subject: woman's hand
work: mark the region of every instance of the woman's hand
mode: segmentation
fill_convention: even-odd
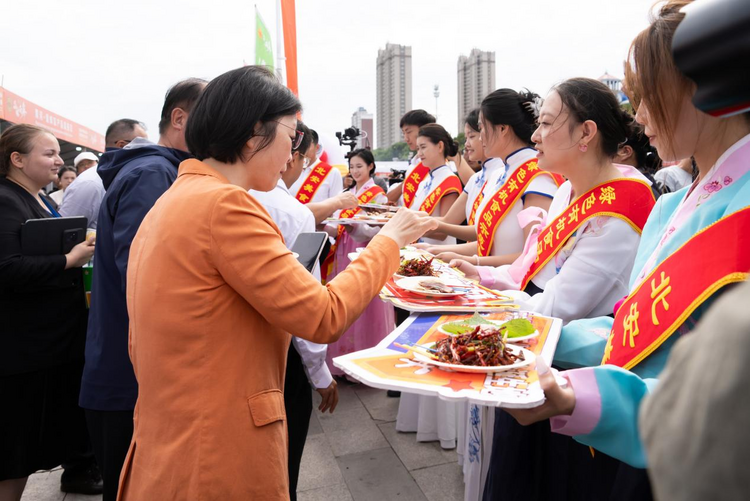
[[[90,261],[94,254],[95,244],[95,236],[73,247],[69,253],[65,255],[66,261],[65,269],[82,267],[85,264]]]
[[[552,372],[546,362],[542,357],[536,357],[536,369],[539,376],[540,383],[545,395],[545,401],[541,406],[529,409],[503,409],[517,420],[519,424],[525,426],[560,415],[571,415],[575,407],[576,400],[574,391],[570,383],[565,389],[559,386]]]
[[[461,260],[468,259],[468,257],[457,253],[448,251],[440,252],[439,247],[427,252],[434,253],[436,258],[447,263],[451,262],[453,260]]]
[[[384,235],[389,237],[395,241],[400,248],[412,243],[422,236],[424,233],[437,227],[437,221],[425,212],[417,211],[413,211],[402,207],[387,224],[380,230],[380,235]]]
[[[480,279],[478,271],[476,266],[465,260],[468,257],[464,256],[460,256],[460,257],[456,259],[452,259],[449,264],[452,267],[456,268],[462,272],[463,272],[466,278],[474,280],[478,280]]]
[[[327,410],[331,413],[333,413],[338,403],[339,398],[336,380],[333,380],[327,388],[319,388],[315,390],[321,395],[322,399],[321,403],[318,408],[319,411],[323,413]]]
[[[353,208],[358,206],[358,200],[356,196],[350,192],[343,192],[338,195],[335,198],[337,202],[338,209],[345,210]]]

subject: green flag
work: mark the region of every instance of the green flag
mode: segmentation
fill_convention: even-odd
[[[269,32],[256,6],[256,32],[255,55],[255,64],[258,65],[267,67],[270,71],[274,71],[274,60],[271,39]]]

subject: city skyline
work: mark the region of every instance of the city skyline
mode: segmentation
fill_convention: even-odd
[[[410,46],[387,43],[384,49],[379,49],[376,61],[376,104],[377,148],[386,148],[401,140],[401,132],[398,125],[401,116],[412,108],[412,54]]]
[[[460,55],[457,64],[457,98],[458,102],[457,123],[458,133],[462,132],[464,120],[468,113],[479,106],[485,96],[496,89],[495,51],[484,51],[473,48],[468,56]]]

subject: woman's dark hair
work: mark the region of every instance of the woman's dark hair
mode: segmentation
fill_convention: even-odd
[[[252,137],[259,137],[263,139],[254,154],[269,146],[275,137],[278,124],[276,120],[285,116],[295,115],[303,109],[296,96],[287,88],[267,69],[257,66],[245,66],[225,73],[212,80],[206,87],[191,113],[187,124],[185,137],[189,150],[199,160],[213,158],[220,162],[233,163],[240,159],[246,144]]]
[[[15,152],[23,154],[28,154],[33,149],[33,139],[42,134],[52,134],[46,129],[35,125],[23,124],[18,124],[10,127],[4,131],[0,137],[0,177],[6,177],[10,172],[12,165],[10,157]]]
[[[601,151],[607,157],[614,157],[623,143],[630,137],[634,122],[633,117],[621,107],[615,95],[608,86],[597,80],[586,78],[571,78],[557,85],[551,89],[559,95],[563,104],[568,110],[571,130],[574,125],[590,120],[596,123],[600,137]]]
[[[655,148],[650,143],[648,138],[644,133],[643,127],[635,123],[631,128],[631,132],[623,146],[630,146],[634,153],[638,169],[653,175],[657,171],[661,168],[662,162]]]
[[[351,159],[355,157],[361,158],[366,164],[371,167],[369,171],[369,176],[372,178],[376,170],[375,160],[373,155],[371,151],[367,149],[361,148],[362,149],[357,149],[352,152],[349,158],[349,163],[351,163]]]
[[[535,101],[539,99],[538,95],[527,90],[517,92],[513,89],[503,88],[494,91],[486,96],[482,101],[480,108],[484,121],[493,126],[505,125],[509,126],[520,140],[529,145],[533,144],[531,137],[535,130],[537,117],[534,111]]]
[[[479,115],[480,109],[476,108],[468,113],[464,120],[465,124],[469,126],[469,127],[476,132],[480,132],[479,121]]]
[[[58,179],[61,179],[65,172],[69,172],[69,171],[77,174],[77,172],[75,168],[71,166],[62,166],[58,171]]]
[[[427,137],[433,144],[438,145],[441,141],[444,145],[444,153],[446,157],[450,157],[455,156],[458,152],[458,145],[449,134],[441,125],[432,123],[434,124],[428,124],[421,127],[418,132],[418,137]]]
[[[399,128],[410,125],[413,126],[421,127],[428,124],[432,124],[436,123],[436,118],[424,110],[420,109],[412,110],[404,114],[401,118]]]
[[[171,116],[174,109],[180,108],[189,113],[190,113],[194,105],[199,97],[207,82],[205,80],[197,78],[190,78],[179,82],[171,87],[167,92],[165,96],[165,101],[162,110],[159,125],[159,133],[162,134],[166,131],[171,122]]]
[[[312,134],[309,132],[311,131],[302,121],[298,121],[296,130],[304,135],[298,147],[292,151],[298,151],[303,157],[312,143],[313,139]]]

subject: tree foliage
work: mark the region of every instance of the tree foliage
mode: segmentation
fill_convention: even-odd
[[[387,148],[377,148],[372,151],[376,161],[391,161],[395,159],[398,160],[409,160],[411,153],[406,142],[398,142]]]

